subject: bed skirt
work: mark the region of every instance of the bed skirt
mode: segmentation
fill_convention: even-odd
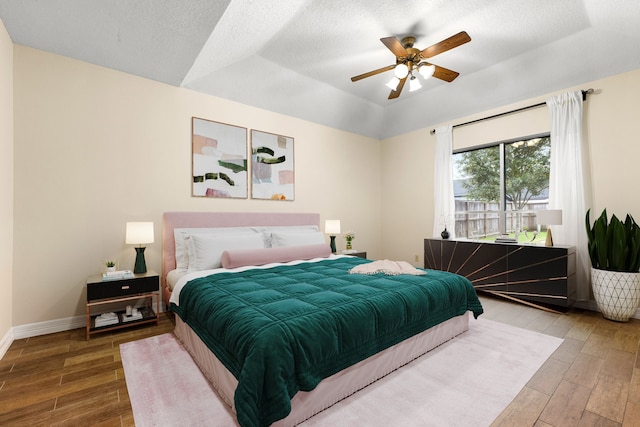
[[[366,359],[321,381],[315,389],[309,392],[300,391],[291,400],[292,410],[287,417],[276,422],[271,426],[280,427],[294,426],[372,383],[454,337],[468,330],[469,313],[448,320]],[[215,356],[185,322],[177,315],[175,333],[224,402],[234,410],[234,392],[238,381]]]

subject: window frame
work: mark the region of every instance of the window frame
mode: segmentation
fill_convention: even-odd
[[[499,154],[500,194],[498,216],[498,232],[501,234],[507,234],[507,215],[516,211],[507,211],[506,184],[506,146],[521,141],[526,141],[539,138],[551,138],[550,132],[543,132],[526,136],[512,138],[495,142],[487,143],[474,146],[457,149],[452,150],[452,156],[459,154],[495,147],[498,147]],[[454,213],[454,218],[458,215],[469,215],[470,212],[476,214],[481,213],[486,216],[490,213],[495,213],[495,211],[456,211]],[[526,211],[519,211],[523,213],[532,213],[536,210],[528,210]],[[467,236],[470,234],[467,229]],[[454,228],[456,219],[454,221]]]

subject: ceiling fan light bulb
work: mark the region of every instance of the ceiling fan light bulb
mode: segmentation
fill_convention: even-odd
[[[394,69],[394,73],[396,78],[401,79],[407,77],[409,70],[407,65],[402,63],[399,63]]]
[[[435,66],[433,65],[421,65],[419,69],[419,73],[426,79],[432,77],[435,71]]]
[[[422,87],[418,79],[413,76],[412,77],[409,83],[409,91],[412,92],[418,90]]]
[[[390,89],[395,91],[400,81],[397,77],[394,76],[387,84],[386,82],[386,86]]]

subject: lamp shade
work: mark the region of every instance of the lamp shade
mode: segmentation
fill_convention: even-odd
[[[412,76],[409,83],[410,84],[409,89],[410,92],[412,92],[421,88],[422,87],[418,79],[414,76]]]
[[[562,210],[557,209],[555,210],[543,210],[537,211],[537,223],[540,225],[562,225]]]
[[[432,77],[435,71],[435,66],[431,64],[430,65],[422,64],[418,67],[418,69],[419,73],[426,79]]]
[[[154,233],[153,222],[126,222],[126,244],[145,244],[154,242]]]
[[[395,91],[400,81],[397,77],[394,76],[386,85],[388,88]]]
[[[325,233],[333,235],[341,233],[341,229],[340,220],[326,220],[325,223]]]

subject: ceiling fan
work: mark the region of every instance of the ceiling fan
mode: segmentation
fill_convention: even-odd
[[[447,82],[453,81],[460,73],[430,63],[423,60],[457,47],[472,40],[465,30],[422,50],[414,48],[415,37],[405,37],[400,41],[394,37],[380,38],[381,42],[396,56],[397,63],[350,78],[353,82],[394,69],[394,78],[386,85],[392,89],[388,99],[398,98],[408,77],[410,82],[410,92],[422,87],[414,74],[415,70],[426,78],[433,76]]]

